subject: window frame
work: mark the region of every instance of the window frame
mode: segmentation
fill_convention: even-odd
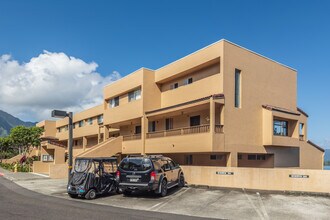
[[[241,83],[242,79],[241,74],[241,70],[237,69],[235,69],[235,73],[234,78],[235,82],[234,83],[234,104],[235,108],[241,108],[242,105],[241,104],[242,100],[241,102],[241,91],[242,85],[241,87],[242,81]]]
[[[288,137],[289,135],[289,121],[280,119],[274,119],[273,122],[273,135],[275,136],[279,136]],[[276,127],[280,129],[280,131],[278,132],[276,132]]]
[[[135,90],[134,90],[128,93],[128,102],[130,102],[141,99],[141,90],[140,88]]]
[[[120,103],[119,96],[117,96],[109,100],[109,106],[110,108],[114,108],[118,106],[119,106],[119,101]]]

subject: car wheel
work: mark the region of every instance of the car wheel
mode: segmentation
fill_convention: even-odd
[[[185,181],[183,173],[181,173],[179,177],[178,184],[179,187],[184,187],[185,185]]]
[[[165,180],[163,180],[160,187],[161,187],[161,191],[160,195],[163,197],[165,197],[167,194],[167,181]]]
[[[119,194],[123,193],[123,190],[118,187],[116,187],[116,193]]]
[[[130,194],[133,192],[126,190],[122,192],[124,193],[123,194],[126,196],[132,195]]]
[[[79,195],[73,194],[67,194],[72,198],[77,198],[78,196]]]
[[[90,189],[92,190],[89,190],[87,194],[85,196],[86,199],[91,200],[96,198],[96,191],[94,189]]]

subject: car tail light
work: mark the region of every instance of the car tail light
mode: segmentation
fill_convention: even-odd
[[[120,173],[119,169],[116,173],[116,180],[119,181],[120,179]]]
[[[150,181],[155,181],[156,177],[156,174],[153,170],[150,174]]]

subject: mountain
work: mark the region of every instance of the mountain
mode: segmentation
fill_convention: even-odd
[[[5,112],[1,110],[0,111],[0,137],[8,135],[10,133],[10,129],[16,126],[21,125],[28,127],[36,126],[35,125],[36,123],[29,122],[25,122]]]

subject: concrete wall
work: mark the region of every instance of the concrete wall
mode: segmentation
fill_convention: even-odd
[[[278,169],[256,168],[219,167],[195,166],[182,166],[188,184],[205,185],[219,187],[240,188],[251,189],[268,190],[291,191],[313,192],[322,193],[330,193],[329,183],[330,181],[330,171],[324,170],[314,170],[292,169]],[[290,178],[289,175],[308,175],[309,178]],[[216,172],[233,172],[233,175],[224,175],[216,174]]]
[[[49,167],[49,176],[50,178],[59,179],[67,178],[68,176],[68,165],[66,164],[50,164]]]
[[[273,147],[266,147],[266,151],[269,153],[273,153],[274,155],[274,167],[299,167],[299,160],[300,162],[299,156],[300,152],[298,147],[280,147],[277,146]]]
[[[54,163],[50,162],[36,161],[35,161],[33,163],[33,172],[36,173],[40,173],[49,174],[49,165]]]

